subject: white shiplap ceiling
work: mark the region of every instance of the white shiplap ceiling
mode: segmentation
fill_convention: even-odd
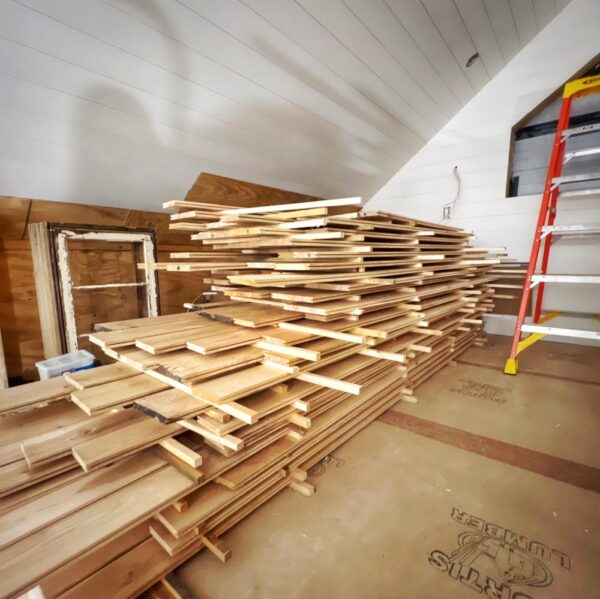
[[[567,0],[0,0],[0,194],[157,210],[163,200],[183,197],[200,170],[320,196],[362,195],[369,198],[492,77],[567,4]],[[481,56],[468,68],[465,64],[475,52]]]

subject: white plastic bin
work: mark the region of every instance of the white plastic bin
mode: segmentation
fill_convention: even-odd
[[[85,369],[93,367],[95,358],[89,351],[83,350],[78,350],[60,356],[37,362],[36,363],[41,380],[52,378],[68,372]]]

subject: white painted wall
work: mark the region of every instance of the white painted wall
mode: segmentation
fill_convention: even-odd
[[[512,57],[567,4],[567,0],[277,0],[0,0],[0,194],[157,210],[163,200],[182,198],[201,170],[319,196],[372,195]],[[475,51],[481,56],[470,69],[464,64]]]
[[[461,188],[451,224],[476,231],[475,245],[484,246],[506,246],[511,257],[528,261],[541,196],[505,197],[511,127],[600,51],[600,3],[596,0],[574,0],[520,52],[417,153],[367,204],[367,209],[382,209],[433,221],[441,221],[442,206],[452,201],[456,194],[457,184],[452,172],[456,164],[460,175]],[[550,273],[600,273],[600,245],[598,237],[586,240],[557,242],[551,253]],[[600,312],[600,289],[596,286],[547,287],[545,306]],[[564,199],[559,205],[557,224],[600,223],[600,195],[586,199]],[[560,318],[556,326],[598,329],[598,320],[578,318]],[[596,169],[600,171],[600,161],[596,161]]]

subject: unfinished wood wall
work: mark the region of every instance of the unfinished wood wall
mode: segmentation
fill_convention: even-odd
[[[10,377],[22,376],[27,379],[37,378],[36,360],[44,360],[30,247],[26,225],[36,222],[56,222],[153,228],[156,233],[159,261],[168,261],[170,251],[197,250],[197,245],[189,245],[189,235],[168,230],[169,216],[165,213],[134,210],[0,196],[0,330],[3,336],[8,373]],[[318,198],[209,174],[201,173],[185,199],[239,206],[248,206],[313,200]],[[80,298],[78,308],[91,323],[135,316],[136,294],[128,290],[113,289]],[[131,267],[131,251],[124,248],[117,258],[114,246],[109,249],[93,248],[75,253],[74,258],[87,274],[86,283],[114,282],[119,279],[119,269]],[[159,273],[160,301],[162,315],[182,311],[182,304],[195,298],[202,290],[203,273]]]
[[[149,227],[155,229],[160,260],[167,260],[169,252],[187,248],[188,236],[168,231],[168,218],[166,214],[8,197],[2,196],[0,202],[0,321],[9,376],[22,376],[28,379],[36,376],[35,361],[43,359],[40,327],[30,246],[27,234],[27,224],[35,222],[61,222],[116,226]],[[120,280],[119,265],[131,267],[131,253],[128,248],[92,248],[73,252],[74,259],[89,279],[100,283]],[[80,298],[78,310],[85,318],[98,321],[126,316],[137,307],[126,294],[127,290],[113,289]],[[162,314],[180,311],[183,302],[193,299],[195,289],[202,290],[201,275],[194,273],[180,275],[162,272],[159,277]]]

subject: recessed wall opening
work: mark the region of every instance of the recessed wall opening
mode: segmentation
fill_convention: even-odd
[[[542,193],[545,181],[561,105],[563,84],[522,119],[514,125],[511,131],[511,141],[506,193],[507,197],[523,196]],[[600,121],[600,96],[595,94],[574,98],[569,126],[574,127],[589,125]],[[572,163],[565,163],[564,175],[573,175],[589,172],[593,165],[594,155],[590,155],[589,159],[581,159]],[[600,74],[600,53],[569,79],[573,79]],[[584,139],[577,137],[570,140],[569,150],[578,150],[583,142],[587,148],[590,144],[600,147],[600,131],[589,135]],[[570,186],[570,190],[600,186],[600,182],[584,182]]]

